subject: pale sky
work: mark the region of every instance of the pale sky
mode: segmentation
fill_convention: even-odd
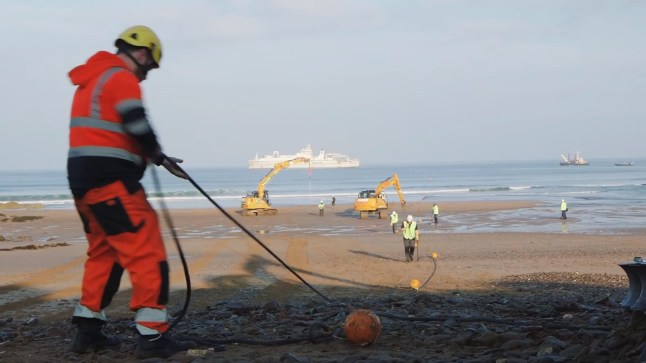
[[[69,110],[74,89],[66,73],[100,50],[114,51],[113,41],[127,26],[140,24],[152,27],[162,40],[164,56],[159,70],[152,71],[142,85],[149,116],[167,154],[183,158],[187,167],[245,167],[248,158],[273,152],[294,153],[307,144],[359,158],[363,164],[515,160],[560,160],[560,155],[579,151],[587,158],[646,158],[646,1],[596,0],[425,0],[204,0],[72,1],[0,0],[1,107],[0,170],[25,169],[64,169],[66,163]]]

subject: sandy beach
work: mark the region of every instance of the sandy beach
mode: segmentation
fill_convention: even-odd
[[[242,217],[233,208],[227,211],[322,294],[332,300],[377,294],[382,296],[413,291],[409,286],[411,279],[424,281],[435,271],[429,283],[416,293],[427,295],[506,293],[510,287],[501,283],[506,277],[539,274],[565,274],[569,276],[610,276],[616,285],[597,287],[601,295],[611,293],[615,307],[628,286],[624,271],[617,265],[644,254],[644,232],[639,230],[624,234],[608,235],[571,234],[561,229],[558,216],[540,223],[551,223],[562,233],[457,233],[443,231],[443,215],[508,210],[529,207],[531,202],[456,202],[442,204],[439,225],[430,223],[431,203],[410,203],[405,210],[398,210],[401,220],[409,213],[419,220],[421,235],[418,262],[406,263],[401,236],[391,232],[389,220],[372,218],[360,220],[349,205],[326,206],[324,217],[320,217],[316,206],[281,207],[277,216]],[[0,212],[0,322],[27,321],[36,317],[41,324],[56,324],[69,319],[73,305],[78,300],[86,246],[77,214],[71,210],[11,209]],[[214,208],[208,209],[170,211],[189,266],[193,295],[190,312],[200,312],[223,301],[275,302],[282,305],[301,298],[324,300],[301,282],[259,245]],[[171,268],[172,306],[181,306],[185,295],[185,279],[176,248],[165,223],[164,231]],[[0,347],[0,361],[19,361],[41,356],[44,343],[24,342],[17,346],[7,337]],[[127,309],[129,282],[124,276],[119,295],[108,309],[108,317],[128,319],[133,316]],[[219,354],[231,361],[238,361],[233,357],[247,357],[240,350],[256,348],[236,345]],[[47,341],[58,344],[58,349],[64,350],[65,341],[50,337]],[[288,346],[274,353],[277,359],[290,350]],[[81,356],[74,359],[92,361],[97,357]],[[132,356],[125,350],[119,360]],[[310,356],[308,361],[322,361]],[[437,252],[437,260],[430,257]]]

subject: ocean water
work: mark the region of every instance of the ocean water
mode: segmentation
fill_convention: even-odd
[[[439,203],[450,201],[509,201],[520,200],[537,202],[537,207],[518,210],[481,213],[475,212],[453,216],[440,212],[441,227],[444,231],[465,232],[502,231],[514,232],[601,233],[613,234],[646,227],[646,159],[636,159],[634,166],[620,167],[613,164],[624,160],[590,160],[591,165],[560,167],[557,160],[500,162],[406,164],[398,165],[371,165],[345,169],[285,169],[274,176],[266,185],[273,205],[277,207],[291,205],[316,205],[322,199],[328,205],[334,195],[338,203],[352,203],[358,192],[367,189],[374,189],[380,181],[397,174],[407,202],[424,201]],[[64,170],[49,171],[0,171],[0,202],[42,203],[45,209],[72,209],[73,205]],[[229,168],[193,169],[188,164],[183,166],[195,181],[222,207],[238,207],[242,197],[255,188],[269,170],[263,169]],[[163,197],[168,208],[209,208],[214,207],[189,182],[172,176],[162,168],[157,168]],[[143,181],[153,205],[158,206],[158,194],[149,168]],[[569,209],[567,222],[562,223],[559,219],[560,199],[566,199]],[[399,207],[397,194],[392,186],[384,190],[389,200]]]

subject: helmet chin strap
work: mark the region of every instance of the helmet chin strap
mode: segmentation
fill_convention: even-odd
[[[124,53],[136,64],[137,68],[135,72],[140,81],[144,81],[147,77],[147,73],[152,69],[154,68],[154,64],[147,65],[139,63],[135,57],[128,51],[124,51],[123,53]]]

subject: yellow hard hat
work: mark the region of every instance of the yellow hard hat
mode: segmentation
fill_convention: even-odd
[[[137,47],[142,47],[148,49],[156,66],[153,68],[159,68],[162,55],[162,46],[159,39],[151,28],[144,26],[138,25],[129,28],[122,32],[119,37],[115,41],[115,46],[119,47],[122,42]]]

